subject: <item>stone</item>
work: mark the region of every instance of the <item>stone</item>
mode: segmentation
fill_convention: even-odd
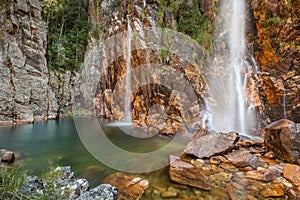
[[[259,165],[259,159],[254,155],[249,152],[250,151],[244,150],[236,150],[238,151],[234,151],[231,153],[224,156],[228,159],[228,160],[232,162],[232,164],[236,166],[236,167],[243,168],[250,166],[251,167],[254,169],[256,169]]]
[[[195,156],[199,158],[208,158],[217,154],[223,153],[228,151],[234,148],[236,143],[239,139],[239,137],[238,133],[232,132],[230,133],[223,133],[213,134],[201,135],[199,134],[194,137],[191,142],[189,142],[184,151],[186,154],[190,154]]]
[[[111,185],[117,188],[119,193],[118,192],[119,197],[117,198],[121,199],[136,200],[141,199],[146,189],[148,188],[149,182],[143,178],[137,177],[136,178],[128,174],[120,172],[119,172],[106,177],[103,181],[103,182]]]
[[[271,185],[270,185],[263,187],[260,193],[263,197],[267,198],[268,197],[280,197],[284,196],[285,192],[284,194],[284,188],[282,184],[273,184]]]
[[[161,197],[165,198],[169,198],[176,197],[178,195],[176,191],[165,191],[161,192]]]
[[[108,184],[102,184],[90,190],[79,196],[76,200],[117,200],[118,198],[118,192],[117,188],[112,186]]]
[[[39,194],[43,194],[44,192],[44,187],[42,179],[36,176],[28,176],[24,181],[23,185],[21,186],[20,191],[24,192],[26,194],[32,194],[36,195]]]
[[[300,133],[296,133],[296,127],[295,123],[291,121],[286,119],[282,119],[282,120],[277,121],[269,125],[265,128],[264,141],[265,139],[265,146],[270,150],[274,152],[277,157],[285,161],[293,163],[297,163],[299,158],[300,158]]]
[[[13,152],[6,149],[1,149],[0,152],[0,164],[1,162],[6,163],[13,163],[15,159],[15,156]]]
[[[208,182],[208,178],[207,176],[203,174],[202,170],[187,162],[181,160],[179,157],[171,155],[169,159],[170,159],[170,166],[169,171],[170,179],[175,182],[178,183],[195,187],[206,190],[210,190],[211,186]]]
[[[63,196],[68,196],[70,199],[74,199],[78,197],[87,191],[88,191],[89,187],[89,182],[85,179],[84,178],[80,179],[75,178],[74,172],[72,171],[70,166],[65,166],[61,167],[57,167],[53,172],[60,173],[60,177],[54,181],[54,187],[61,191],[59,193]]]
[[[284,178],[285,178],[290,181],[293,185],[300,188],[300,166],[298,165],[290,164],[286,164],[283,170],[283,174]]]
[[[249,178],[262,181],[268,182],[273,180],[281,176],[281,171],[275,167],[273,166],[268,167],[270,168],[266,168],[258,167],[257,170],[250,171],[246,172],[246,178]]]

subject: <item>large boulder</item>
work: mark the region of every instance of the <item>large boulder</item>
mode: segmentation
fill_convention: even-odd
[[[199,158],[207,158],[217,154],[223,153],[228,151],[234,148],[236,143],[239,139],[239,134],[234,132],[226,133],[211,134],[209,133],[204,131],[200,131],[202,132],[196,134],[193,138],[191,142],[189,142],[184,151],[186,154],[190,154],[195,156]]]
[[[300,157],[300,134],[296,129],[296,124],[292,121],[286,119],[282,119],[282,120],[277,121],[269,125],[265,128],[265,132],[264,139],[267,149],[273,151],[277,157],[285,161],[293,163],[297,163]]]

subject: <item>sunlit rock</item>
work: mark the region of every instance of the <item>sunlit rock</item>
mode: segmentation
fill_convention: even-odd
[[[125,173],[120,172],[111,175],[107,177],[102,182],[107,183],[117,188],[119,193],[119,199],[137,200],[142,198],[144,191],[148,188],[149,182],[146,180],[138,177],[136,178],[130,175]]]
[[[286,164],[286,165],[283,170],[283,176],[292,183],[292,184],[300,189],[300,166],[298,165],[290,164]]]

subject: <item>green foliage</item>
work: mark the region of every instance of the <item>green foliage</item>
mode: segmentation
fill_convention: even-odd
[[[47,53],[48,59],[48,64],[50,68],[59,69],[78,70],[84,58],[84,54],[86,50],[88,33],[90,29],[91,25],[88,21],[88,0],[41,0],[44,7],[44,16],[47,22],[48,26],[48,49]]]
[[[164,7],[172,14],[176,24],[177,30],[190,36],[200,44],[207,49],[210,50],[212,46],[212,24],[210,20],[200,12],[199,4],[197,0],[168,0],[170,1],[163,0],[159,0],[159,3]],[[159,21],[163,15],[163,10],[157,13]]]
[[[60,200],[67,199],[67,193],[64,195],[61,194],[61,190],[55,186],[55,180],[62,176],[62,171],[56,171],[52,168],[48,170],[41,175],[44,185],[45,189],[43,194],[28,194],[24,191],[22,189],[25,180],[29,173],[22,167],[17,167],[5,166],[0,168],[0,199],[3,200],[44,200],[53,199]]]
[[[25,170],[21,167],[14,167],[7,166],[3,167],[0,167],[0,199],[5,200],[13,200],[34,199],[38,199],[37,197],[33,197],[33,196],[22,193],[20,189],[22,186],[26,178],[26,174]]]
[[[263,28],[267,28],[271,26],[278,27],[282,27],[284,24],[284,19],[279,17],[270,17],[272,18],[267,18],[264,22],[263,26],[265,27]]]

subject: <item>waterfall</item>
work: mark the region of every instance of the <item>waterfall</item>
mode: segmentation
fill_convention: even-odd
[[[127,33],[127,47],[126,52],[127,50],[126,59],[126,66],[125,83],[124,85],[125,89],[124,100],[125,98],[124,107],[124,116],[123,121],[126,122],[132,122],[132,115],[130,98],[131,94],[131,70],[130,72],[131,64],[131,39],[132,31],[130,23],[130,17],[128,14],[127,19],[128,24]]]
[[[245,59],[246,55],[245,32],[245,0],[229,0],[225,2],[221,1],[221,8],[220,19],[218,27],[218,34],[216,45],[214,62],[211,67],[209,74],[209,82],[213,99],[213,103],[208,103],[207,110],[211,115],[209,123],[209,129],[225,132],[234,131],[238,132],[243,135],[249,135],[249,131],[254,127],[255,115],[254,109],[250,108],[247,91],[247,84],[251,75],[255,71]]]

